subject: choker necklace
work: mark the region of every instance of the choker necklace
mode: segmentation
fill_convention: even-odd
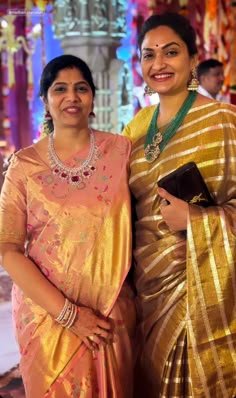
[[[56,154],[55,149],[53,143],[53,132],[49,135],[48,146],[48,155],[51,167],[53,174],[57,176],[61,179],[70,184],[74,185],[78,185],[82,183],[84,179],[90,178],[92,174],[96,169],[95,163],[98,157],[98,149],[96,145],[94,133],[90,128],[90,149],[88,157],[79,167],[73,168],[68,167],[63,164]]]
[[[158,104],[155,110],[148,129],[146,136],[144,147],[144,152],[146,160],[150,163],[157,159],[160,154],[163,150],[169,141],[174,135],[183,121],[190,108],[191,108],[197,96],[197,92],[192,91],[188,95],[181,107],[175,116],[168,125],[162,135],[157,126],[157,119],[159,112],[160,104]]]

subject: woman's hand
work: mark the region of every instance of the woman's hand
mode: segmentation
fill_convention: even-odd
[[[172,195],[162,188],[158,188],[158,195],[162,198],[161,205],[161,213],[165,222],[172,231],[182,231],[187,229],[187,220],[189,209],[189,204],[186,202]]]
[[[24,246],[16,244],[2,243],[0,246],[1,263],[14,281],[24,292],[26,296],[30,298],[41,307],[55,319],[58,317],[65,303],[65,298],[61,291],[56,288],[43,274],[36,265],[32,262],[30,258],[24,255]],[[80,307],[80,310],[74,323],[70,328],[72,332],[81,338],[88,348],[93,349],[98,347],[98,345],[103,345],[113,338],[113,333],[111,321],[109,321],[100,315],[95,313],[93,310],[86,307]],[[16,264],[20,265],[17,267],[14,265]]]
[[[85,345],[91,350],[99,348],[99,345],[106,345],[112,338],[112,326],[110,322],[100,316],[96,315],[92,309],[85,307],[80,307],[77,319],[73,325],[70,329],[71,331],[81,338]]]

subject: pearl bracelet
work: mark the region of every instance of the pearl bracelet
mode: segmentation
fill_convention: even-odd
[[[80,309],[77,306],[77,305],[71,302],[66,298],[65,301],[64,305],[61,312],[57,318],[54,319],[64,327],[69,328],[73,325],[76,319]]]

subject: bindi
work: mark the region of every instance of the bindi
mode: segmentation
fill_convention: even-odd
[[[160,45],[156,44],[155,47],[158,47]]]

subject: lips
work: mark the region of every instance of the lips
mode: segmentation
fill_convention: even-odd
[[[79,112],[80,110],[80,108],[79,107],[72,106],[64,108],[64,112],[65,111],[68,113],[74,114]]]
[[[171,73],[164,73],[160,74],[156,74],[151,76],[153,79],[158,80],[162,80],[167,79],[173,76],[173,74]]]

